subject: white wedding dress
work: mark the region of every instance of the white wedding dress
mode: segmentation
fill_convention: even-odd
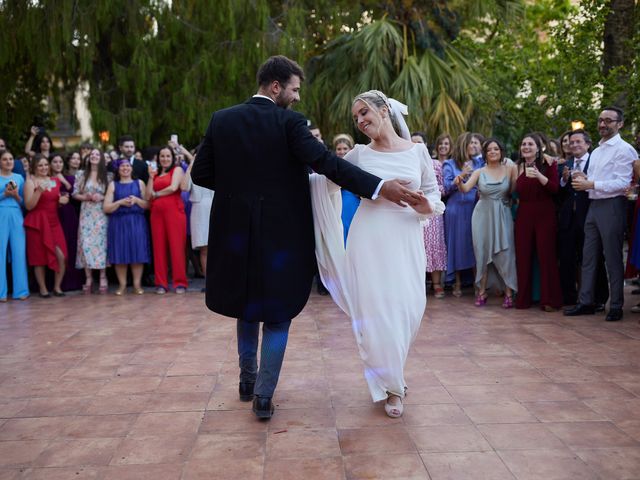
[[[345,251],[341,218],[341,199],[339,188],[323,176],[315,174],[310,177],[311,185],[318,267],[323,281],[337,305],[350,316],[360,355],[365,365],[365,376],[374,402],[386,399],[389,393],[403,397],[406,384],[403,371],[409,349],[417,333],[426,305],[425,278],[426,264],[422,223],[429,217],[419,214],[409,207],[403,208],[380,197],[375,200],[363,199],[352,221]],[[368,146],[358,145],[344,157],[364,170],[384,179],[410,180],[408,187],[412,190],[421,189],[430,202],[434,215],[441,215],[444,211],[431,160],[424,144],[416,144],[409,150],[391,153],[375,151]]]

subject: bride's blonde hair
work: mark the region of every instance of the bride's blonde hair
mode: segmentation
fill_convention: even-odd
[[[352,107],[357,101],[361,101],[366,104],[370,108],[374,108],[380,115],[380,110],[384,107],[386,107],[389,113],[389,118],[394,130],[398,136],[402,136],[400,127],[393,114],[391,116],[391,106],[387,96],[382,92],[378,90],[368,90],[370,91],[363,92],[357,95],[352,102]]]

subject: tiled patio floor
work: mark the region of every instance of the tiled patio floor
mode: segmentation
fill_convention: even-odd
[[[370,403],[349,321],[328,298],[313,295],[303,314],[294,321],[284,366],[276,396],[276,414],[270,422],[260,422],[250,413],[250,405],[237,400],[237,364],[234,322],[208,313],[200,293],[181,296],[72,296],[62,299],[37,299],[0,305],[0,480],[33,479],[169,480],[244,479],[502,479],[640,479],[640,317],[627,312],[635,299],[628,295],[624,322],[606,323],[603,315],[573,318],[538,310],[504,311],[495,297],[483,308],[474,307],[470,292],[461,298],[429,299],[426,315],[406,368],[409,390],[403,419],[387,419],[381,406]]]

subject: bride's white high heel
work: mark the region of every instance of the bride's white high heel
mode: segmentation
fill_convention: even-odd
[[[402,399],[396,395],[390,394],[387,399],[384,406],[387,416],[394,418],[398,418],[402,416],[403,412],[403,408]],[[399,399],[400,403],[399,405],[393,405],[388,402],[393,396]]]

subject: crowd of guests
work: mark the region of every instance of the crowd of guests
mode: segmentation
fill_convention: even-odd
[[[0,139],[0,276],[0,302],[7,302],[11,290],[12,298],[23,300],[30,296],[29,279],[32,270],[40,298],[65,297],[65,291],[81,290],[86,294],[106,294],[109,288],[107,269],[113,265],[118,283],[115,295],[124,295],[127,291],[127,278],[130,269],[134,294],[143,294],[143,275],[152,271],[156,294],[166,294],[172,286],[177,294],[184,294],[188,286],[187,259],[192,252],[199,250],[199,259],[193,259],[195,272],[205,272],[209,215],[214,193],[191,183],[189,172],[195,156],[174,140],[152,152],[151,160],[144,161],[131,135],[119,138],[117,153],[106,152],[84,143],[79,150],[63,154],[53,151],[51,138],[41,128],[33,127],[23,155],[16,160],[4,141]]]
[[[607,321],[622,319],[623,239],[628,236],[627,277],[636,277],[640,269],[640,233],[635,234],[640,199],[632,212],[632,229],[626,230],[628,199],[637,199],[638,152],[619,136],[624,121],[623,112],[614,107],[604,109],[598,120],[599,144],[583,129],[567,131],[556,140],[539,131],[524,135],[516,152],[508,154],[500,140],[467,131],[455,139],[443,132],[431,146],[433,167],[446,208],[445,215],[432,218],[423,228],[428,276],[435,298],[444,298],[447,287],[455,297],[463,296],[463,286],[474,286],[474,304],[479,307],[486,305],[491,290],[502,297],[502,308],[528,308],[536,302],[544,311],[555,311],[565,305],[576,305],[564,314],[579,315],[601,310],[610,299]],[[32,267],[41,297],[63,296],[65,291],[79,289],[86,293],[108,293],[107,267],[113,265],[119,285],[114,294],[125,295],[130,267],[134,294],[143,294],[142,279],[152,263],[156,294],[168,293],[170,284],[178,295],[187,291],[188,244],[200,253],[194,269],[205,272],[209,215],[214,193],[191,183],[190,174],[194,156],[174,139],[144,160],[131,135],[120,137],[117,151],[106,153],[87,144],[63,156],[53,151],[51,137],[35,126],[25,147],[25,156],[17,161],[0,138],[0,271],[0,302],[8,298],[7,263],[12,267],[12,298],[24,299],[29,296],[27,265]],[[350,222],[358,210],[359,197],[342,190],[344,239],[347,245]],[[355,146],[351,135],[343,133],[334,136],[331,147],[343,158]],[[428,143],[425,133],[414,132],[412,141]],[[321,131],[311,124],[311,132],[322,143]],[[635,145],[640,152],[640,134]],[[98,286],[93,285],[97,270]],[[640,304],[631,311],[640,312]]]
[[[526,309],[537,303],[546,312],[556,311],[563,306],[575,306],[566,310],[564,315],[580,315],[602,310],[610,298],[607,320],[614,321],[622,318],[623,290],[623,241],[626,234],[629,240],[627,276],[636,277],[640,268],[640,232],[636,235],[635,220],[640,213],[640,200],[632,207],[634,227],[627,232],[625,224],[630,199],[637,199],[636,183],[640,172],[640,134],[636,139],[636,150],[619,136],[624,121],[623,112],[615,107],[603,109],[597,124],[600,141],[595,143],[585,129],[564,132],[557,140],[539,132],[530,132],[523,137],[516,152],[508,155],[500,140],[467,131],[454,140],[446,132],[437,137],[431,149],[433,166],[446,209],[444,216],[430,219],[423,229],[428,275],[435,298],[445,298],[445,287],[456,297],[462,297],[464,286],[473,285],[475,306],[486,306],[491,290],[502,297],[502,307]],[[343,221],[346,241],[348,226],[357,206],[349,192],[343,192]],[[348,135],[341,134],[334,138],[333,147],[342,157],[354,146]],[[426,134],[414,131],[412,141],[427,143]],[[640,313],[640,304],[630,310]]]

